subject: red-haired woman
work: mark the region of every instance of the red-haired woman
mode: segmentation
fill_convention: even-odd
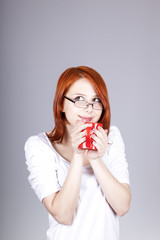
[[[49,228],[47,232],[48,240],[119,240],[119,228],[118,215],[123,216],[129,209],[131,197],[129,183],[128,166],[126,160],[123,140],[117,127],[113,126],[110,127],[110,107],[106,85],[100,74],[93,69],[85,66],[68,68],[60,77],[57,86],[54,102],[54,108],[55,128],[49,133],[41,133],[28,139],[25,144],[26,163],[30,172],[29,179],[30,184],[49,213]],[[97,151],[93,150],[80,149],[79,145],[86,141],[86,129],[91,126],[91,122],[103,124],[103,128],[99,127],[91,131],[91,138]]]

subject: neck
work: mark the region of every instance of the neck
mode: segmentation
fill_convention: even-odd
[[[71,128],[69,125],[66,125],[66,127],[64,135],[62,142],[62,144],[70,146],[72,145],[71,142],[71,134],[70,133],[72,129]]]

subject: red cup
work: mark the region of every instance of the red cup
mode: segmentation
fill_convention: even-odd
[[[90,138],[90,133],[92,129],[98,129],[99,126],[103,127],[103,124],[99,123],[85,122],[93,125],[91,127],[87,127],[86,130],[86,141],[80,144],[79,147],[79,148],[84,149],[96,150],[98,149],[94,146],[94,142],[92,138]]]

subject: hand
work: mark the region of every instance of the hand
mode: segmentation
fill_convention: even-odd
[[[75,127],[73,129],[71,133],[71,137],[72,145],[74,149],[74,152],[80,154],[85,154],[83,153],[87,151],[84,149],[79,149],[78,147],[81,143],[85,142],[86,138],[86,130],[84,130],[88,127],[91,127],[92,125],[93,124],[83,122],[84,121],[77,121],[77,123]]]
[[[93,140],[93,144],[97,149],[99,151],[92,150],[88,150],[87,157],[88,155],[88,160],[90,160],[102,158],[107,150],[108,144],[108,139],[107,134],[108,130],[104,130],[103,128],[99,126],[98,129],[97,131],[97,129],[93,129],[92,132],[91,137]]]

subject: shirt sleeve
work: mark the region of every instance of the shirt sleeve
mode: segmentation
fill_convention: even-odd
[[[122,183],[126,183],[130,184],[129,179],[128,164],[126,158],[125,150],[125,146],[120,132],[118,128],[115,126],[110,127],[109,140],[112,143],[109,146],[107,157],[108,158],[107,160],[108,164],[107,164],[109,169],[113,175],[118,181]]]
[[[28,179],[32,189],[34,190],[40,201],[41,201],[46,197],[60,190],[60,186],[58,182],[57,175],[56,156],[53,150],[37,136],[31,136],[26,142],[24,147],[26,160],[27,169],[29,170],[29,175]]]

